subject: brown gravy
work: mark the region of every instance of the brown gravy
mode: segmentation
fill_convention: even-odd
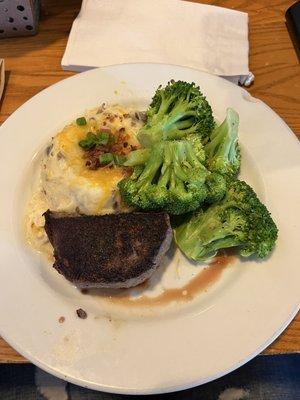
[[[204,290],[214,283],[221,275],[226,266],[233,263],[235,259],[235,256],[229,253],[224,253],[214,258],[214,259],[207,267],[184,286],[180,288],[175,288],[166,290],[156,297],[149,297],[144,295],[134,299],[126,294],[119,294],[116,296],[109,296],[109,301],[125,306],[163,306],[175,302],[185,302],[193,300],[198,293]]]

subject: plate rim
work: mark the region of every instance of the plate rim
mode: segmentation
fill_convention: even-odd
[[[183,385],[171,386],[166,386],[162,389],[147,388],[144,390],[129,388],[131,389],[126,389],[119,387],[107,385],[103,385],[85,381],[85,385],[81,380],[74,378],[70,375],[59,372],[58,370],[40,361],[34,357],[31,357],[30,353],[20,348],[7,338],[0,332],[0,336],[19,353],[33,364],[48,373],[58,378],[79,386],[97,391],[114,394],[133,395],[151,395],[172,393],[193,388],[213,381],[227,375],[246,364],[257,356],[269,346],[288,326],[300,310],[300,305],[299,303],[291,313],[285,323],[276,331],[274,333],[272,337],[264,343],[254,352],[227,370],[220,373],[209,376],[205,379],[201,379],[189,382]]]

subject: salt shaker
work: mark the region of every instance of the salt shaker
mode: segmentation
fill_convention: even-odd
[[[0,0],[0,38],[21,36],[30,35],[34,35],[37,31],[38,22],[39,16],[40,4],[40,0]]]

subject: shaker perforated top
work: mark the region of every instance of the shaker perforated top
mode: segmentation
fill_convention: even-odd
[[[39,15],[40,1],[38,0],[0,0],[0,39],[6,37],[22,36],[27,35],[32,35],[37,32],[37,28]]]

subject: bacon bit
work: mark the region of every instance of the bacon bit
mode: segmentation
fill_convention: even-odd
[[[115,142],[110,148],[110,152],[120,155],[126,155],[130,152],[130,148],[128,145],[130,138],[129,134],[127,134],[125,128],[121,128],[121,129],[114,133]]]
[[[123,173],[124,177],[128,177],[132,175],[133,171],[133,168],[131,167],[123,167]]]
[[[100,127],[102,128],[98,129],[101,131],[99,132],[105,132],[110,134],[111,135],[112,134],[111,129],[107,128]],[[103,124],[104,126],[104,122],[105,122],[104,120]]]
[[[87,158],[86,165],[87,168],[91,170],[95,170],[99,168],[100,166],[99,156],[102,154],[105,154],[103,153],[108,152],[108,146],[101,145],[94,147],[88,151],[82,156],[85,158]]]
[[[65,321],[65,317],[63,316],[61,316],[58,321],[60,322],[58,323],[64,323]]]
[[[130,151],[138,148],[135,146],[130,146],[130,140],[131,138],[124,127],[123,127],[118,130],[114,131],[107,128],[100,128],[100,131],[109,133],[109,142],[105,145],[96,145],[91,149],[83,153],[83,156],[86,160],[85,164],[88,169],[92,170],[96,170],[101,167],[103,168],[105,167],[112,168],[112,165],[102,166],[100,165],[99,156],[106,153],[110,153],[122,156],[129,155]]]
[[[85,157],[89,159],[89,160],[94,157],[98,157],[97,158],[102,154],[108,151],[108,146],[100,145],[98,145],[94,147],[93,148],[86,152]]]
[[[119,139],[120,133],[119,131],[115,131],[113,134],[112,138],[113,136],[113,140],[115,144]]]
[[[84,295],[89,293],[89,290],[85,288],[83,288],[82,290],[81,288],[81,293],[84,294]]]
[[[86,167],[91,170],[97,170],[100,166],[100,162],[98,158],[93,158],[91,159],[86,161]]]
[[[107,113],[105,119],[112,123],[113,121],[114,123],[114,121],[117,116],[118,115],[108,113],[108,115]]]

